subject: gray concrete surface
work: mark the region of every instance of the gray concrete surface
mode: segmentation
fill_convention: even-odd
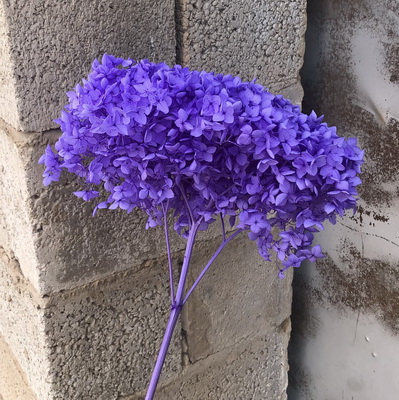
[[[23,277],[16,261],[9,259],[2,251],[0,263],[1,272],[0,279],[0,333],[11,349],[25,374],[30,388],[39,400],[62,400],[69,399],[92,400],[116,400],[121,396],[143,389],[147,384],[168,316],[168,297],[166,259],[151,263],[138,271],[128,271],[75,290],[44,298],[38,295],[30,283]],[[178,325],[163,372],[163,380],[177,377],[181,371],[180,330]],[[0,393],[4,395],[3,390],[12,388],[0,387]]]
[[[299,70],[302,64],[305,47],[303,39],[306,27],[306,0],[286,1],[259,1],[223,0],[219,1],[205,0],[184,0],[179,3],[177,16],[179,24],[177,32],[178,54],[183,64],[195,69],[204,69],[241,76],[243,80],[251,80],[256,77],[259,82],[273,91],[279,91],[283,88],[298,82]]]
[[[20,367],[18,362],[7,344],[0,336],[0,388],[1,386],[0,400],[36,400],[34,395],[29,387],[25,374]]]
[[[399,30],[399,1],[352,1],[350,7],[346,1],[313,1],[309,2],[309,28],[303,80],[305,91],[305,106],[325,115],[328,123],[336,125],[340,134],[359,137],[360,145],[365,149],[366,159],[362,176],[363,184],[359,189],[361,199],[357,214],[340,221],[317,238],[327,252],[329,257],[318,262],[316,268],[308,266],[299,270],[295,279],[293,315],[293,339],[291,349],[291,380],[290,395],[292,400],[347,399],[361,400],[396,399],[398,391],[397,374],[399,339],[399,237],[398,233],[399,213],[398,183],[399,179],[398,153],[399,103],[399,58],[398,54]]]
[[[6,22],[1,29],[5,30],[0,51],[8,56],[0,60],[0,70],[4,71],[7,80],[12,73],[13,88],[8,84],[0,87],[0,117],[16,128],[23,131],[41,131],[56,127],[52,120],[58,117],[60,110],[67,100],[65,93],[73,88],[88,72],[93,59],[106,53],[137,59],[147,58],[157,62],[175,63],[174,1],[170,0],[151,1],[137,0],[114,0],[106,2],[95,0],[83,2],[34,0],[27,2],[8,0],[2,2],[1,19]]]
[[[5,13],[5,6],[4,2],[0,2],[0,79],[0,118],[6,119],[12,126],[17,126],[19,122],[17,98],[15,90],[14,68],[11,57],[8,25]]]
[[[22,275],[17,262],[9,259],[3,251],[2,261],[0,314],[1,332],[15,354],[35,395],[42,400],[74,398],[84,400],[116,400],[133,392],[141,392],[145,389],[162,336],[168,313],[168,297],[166,259],[150,262],[137,271],[129,270],[80,288],[42,298]],[[287,353],[290,325],[289,321],[291,292],[291,276],[282,281],[277,277],[275,266],[262,262],[249,241],[244,237],[227,250],[227,255],[214,265],[213,271],[200,287],[201,296],[193,297],[183,319],[181,328],[177,328],[162,377],[167,388],[165,393],[183,390],[182,397],[209,391],[209,398],[216,398],[218,392],[260,393],[285,393],[288,366]],[[194,270],[199,270],[209,254],[210,242],[203,242],[196,250],[193,264]],[[236,284],[244,266],[255,269],[247,271],[248,278],[255,272],[258,280]],[[214,385],[227,363],[226,376]],[[239,249],[243,259],[235,259],[233,249]],[[211,309],[204,313],[204,306],[213,297]],[[182,261],[182,252],[175,254],[175,262]],[[181,329],[186,333],[180,336]],[[234,375],[237,381],[232,384]]]
[[[157,399],[168,400],[176,399],[187,400],[198,399],[220,400],[243,399],[263,400],[267,399],[286,400],[287,371],[288,367],[286,349],[288,342],[287,332],[275,332],[264,336],[255,341],[244,341],[236,345],[195,364],[193,368],[174,382],[159,391]],[[137,400],[144,399],[138,396]]]
[[[194,363],[227,348],[233,348],[244,340],[249,341],[262,337],[266,332],[275,331],[290,316],[291,308],[291,274],[284,280],[277,278],[278,266],[277,262],[266,263],[258,254],[256,244],[248,239],[246,233],[235,239],[210,269],[191,299],[185,311],[183,325],[187,335],[188,349],[187,353],[190,362]],[[197,276],[205,260],[211,256],[218,246],[216,241],[211,245],[202,242],[193,258],[192,279]]]
[[[30,390],[25,391],[26,399],[19,392],[24,386],[19,380],[20,376],[15,376],[14,385],[10,379],[7,385],[0,385],[0,394],[7,400],[14,400],[11,396],[22,396],[21,400],[31,400],[30,392],[40,400],[50,400],[51,388],[50,372],[52,368],[49,361],[46,342],[44,310],[45,300],[34,291],[29,281],[22,274],[17,260],[7,255],[4,249],[0,248],[0,336],[7,346],[6,358],[2,360],[0,376],[5,376],[8,372],[4,368],[8,365],[19,364],[22,376],[25,376],[25,383]]]

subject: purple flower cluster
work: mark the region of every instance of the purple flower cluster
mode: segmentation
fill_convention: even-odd
[[[358,176],[364,153],[356,146],[356,139],[345,139],[338,136],[334,127],[329,127],[313,112],[308,116],[280,95],[275,96],[254,82],[243,82],[237,77],[194,71],[178,66],[170,67],[163,63],[155,64],[145,60],[136,62],[104,55],[101,62],[95,61],[88,79],[68,94],[69,102],[58,121],[63,133],[55,146],[56,154],[49,146],[40,161],[46,165],[44,184],[59,180],[62,168],[81,177],[84,190],[74,193],[86,201],[99,197],[97,208],[122,209],[129,212],[138,206],[149,215],[147,227],[162,225],[164,209],[175,209],[175,230],[184,237],[193,221],[202,221],[200,229],[206,229],[218,214],[229,217],[233,226],[238,216],[238,227],[247,230],[251,239],[257,241],[260,254],[267,260],[271,249],[276,251],[285,268],[298,265],[305,259],[314,260],[322,255],[320,246],[312,247],[313,233],[323,228],[323,220],[334,222],[337,214],[343,215],[345,209],[354,209],[356,205],[356,188],[361,182]],[[273,234],[272,227],[277,227],[280,233]]]

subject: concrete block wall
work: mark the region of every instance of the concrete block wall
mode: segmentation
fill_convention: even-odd
[[[259,78],[259,82],[299,103],[303,92],[298,78],[304,49],[305,1],[251,2],[162,1],[60,2],[37,0],[24,4],[10,0],[2,0],[0,6],[0,67],[0,350],[9,360],[0,364],[0,400],[110,400],[143,398],[168,315],[167,271],[162,229],[145,230],[145,216],[141,213],[104,212],[92,218],[92,207],[71,195],[78,182],[67,176],[58,184],[45,188],[41,182],[42,168],[36,163],[47,144],[55,143],[59,134],[52,120],[57,117],[65,101],[65,93],[85,76],[93,59],[105,52],[134,59],[147,58],[153,61],[179,62],[194,68],[241,75],[244,79]],[[230,245],[190,300],[173,340],[157,398],[161,399],[284,398],[287,382],[287,345],[290,333],[291,275],[280,281],[275,263],[266,263],[259,257],[253,243],[242,236]],[[193,260],[193,271],[199,271],[220,239],[220,227],[200,236]],[[175,265],[181,263],[184,241],[175,235],[172,239]],[[4,365],[13,365],[16,372],[11,379]]]
[[[10,105],[5,104],[0,111],[0,117],[22,131],[41,131],[56,127],[52,120],[57,117],[65,101],[65,92],[71,89],[88,72],[93,59],[105,52],[117,54],[122,57],[147,58],[172,63],[175,59],[175,41],[174,0],[155,0],[150,3],[140,0],[113,0],[105,2],[94,0],[84,2],[58,1],[54,4],[46,0],[34,0],[27,2],[20,2],[16,0],[2,0],[2,14],[4,35],[2,39],[7,41],[2,49],[6,55],[2,62],[8,84],[0,88],[1,92],[0,98],[8,99]],[[11,81],[14,87],[9,87]]]
[[[182,0],[177,7],[177,16],[179,24],[177,38],[180,62],[194,69],[206,69],[221,73],[228,73],[234,75],[239,75],[247,81],[256,78],[270,90],[279,91],[283,88],[298,84],[298,74],[302,65],[305,46],[303,38],[306,28],[305,1],[301,0],[297,1],[264,0],[255,2],[246,0],[242,1],[213,0]]]

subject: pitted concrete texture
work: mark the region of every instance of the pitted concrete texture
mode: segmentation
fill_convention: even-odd
[[[243,341],[238,345],[215,354],[190,366],[181,377],[166,387],[160,388],[155,397],[158,400],[239,400],[243,399],[262,400],[286,400],[287,375],[288,367],[287,353],[288,335],[281,335],[277,332],[273,332],[254,341]],[[123,398],[122,400],[144,400],[144,395]]]
[[[81,288],[39,298],[32,286],[21,274],[16,260],[10,260],[3,251],[0,281],[0,334],[6,338],[27,376],[31,388],[39,400],[63,400],[68,399],[91,400],[116,400],[145,390],[162,337],[168,314],[168,295],[166,258],[144,264],[137,270],[126,271]],[[289,286],[290,276],[284,281],[276,279],[276,267],[251,256],[256,250],[246,237],[232,243],[232,248],[226,250],[223,263],[218,263],[198,289],[205,300],[194,295],[188,309],[189,327],[183,325],[184,336],[180,336],[181,326],[177,327],[162,376],[163,383],[170,384],[161,399],[172,399],[174,394],[179,393],[179,398],[212,399],[234,398],[234,390],[244,398],[249,392],[254,399],[271,398],[281,399],[286,386],[286,347],[289,336],[289,308],[291,301]],[[195,250],[193,264],[198,270],[207,260],[214,244],[201,242]],[[182,262],[183,253],[178,251],[174,258],[175,266]],[[187,371],[180,380],[183,359]],[[207,336],[207,340],[201,340],[201,335]]]
[[[14,126],[18,126],[18,117],[17,100],[15,90],[15,83],[13,66],[11,58],[10,46],[9,39],[10,39],[8,26],[4,10],[4,3],[2,0],[0,3],[0,118],[4,118],[6,117],[10,124]]]
[[[300,82],[296,82],[298,83],[283,88],[279,90],[279,94],[281,94],[288,99],[294,104],[299,105],[301,105],[303,98],[303,94],[304,94],[302,86]]]
[[[17,264],[2,253],[0,265],[0,333],[9,344],[27,378],[31,389],[39,400],[115,400],[122,396],[141,391],[146,387],[165,328],[169,310],[168,272],[165,267],[166,259],[144,266],[140,271],[128,271],[79,289],[44,298],[38,297],[30,283],[19,273]],[[172,341],[162,376],[162,380],[171,381],[181,373],[181,328],[178,324]]]
[[[106,52],[120,56],[138,59],[147,58],[153,61],[175,63],[175,43],[174,0],[157,0],[149,2],[144,0],[114,0],[105,2],[100,0],[79,2],[62,0],[55,2],[36,0],[25,2],[14,0],[5,0],[0,18],[6,21],[1,30],[8,29],[10,35],[2,34],[0,45],[0,54],[5,53],[7,57],[0,59],[0,72],[6,71],[5,78],[10,76],[10,59],[15,88],[9,92],[10,83],[0,86],[0,106],[0,117],[21,131],[46,130],[55,126],[52,120],[57,117],[66,100],[65,92],[75,86],[88,72],[93,59]],[[15,114],[15,106],[18,105],[18,120]],[[16,98],[9,97],[16,92]]]
[[[48,361],[45,333],[45,320],[43,308],[45,303],[36,293],[29,282],[22,275],[17,261],[9,257],[0,246],[0,336],[5,340],[23,372],[20,374],[26,376],[27,385],[36,396],[38,400],[50,400],[47,394],[51,388],[50,365]],[[7,379],[7,385],[0,385],[0,392],[6,400],[13,400],[20,399],[11,397],[10,393],[17,393],[25,387],[18,381],[19,376],[13,374],[14,382]],[[0,376],[8,374],[8,368],[4,363],[8,360],[2,360]],[[21,400],[30,400],[30,396],[21,398]]]
[[[298,81],[299,70],[302,66],[304,50],[304,37],[306,26],[306,0],[300,0],[246,1],[238,0],[231,1],[227,0],[216,1],[210,0],[183,0],[178,3],[177,14],[177,26],[178,56],[183,64],[196,69],[203,69],[240,76],[245,80],[251,80],[258,77],[258,82],[264,85],[273,91],[277,91]]]
[[[18,362],[12,353],[8,345],[0,335],[0,400],[37,400],[28,385],[25,374],[21,369]]]
[[[22,134],[3,124],[0,127],[0,150],[3,155],[0,159],[0,168],[4,171],[0,175],[0,224],[0,239],[7,252],[18,260],[22,271],[40,293],[46,294],[79,286],[96,280],[118,271],[125,270],[165,255],[166,251],[163,228],[145,230],[146,216],[144,212],[138,210],[129,214],[120,210],[116,211],[102,210],[93,218],[92,213],[95,203],[86,203],[74,196],[73,191],[79,189],[79,183],[69,175],[60,183],[56,183],[46,188],[42,183],[43,166],[36,164],[48,143],[53,143],[58,137],[58,132]],[[185,241],[172,231],[171,238],[173,252],[185,247]],[[219,226],[215,225],[208,233],[199,235],[199,240],[220,236]]]
[[[0,226],[0,244],[11,257],[15,257],[19,262],[25,276],[37,287],[39,286],[39,271],[35,268],[36,264],[36,252],[30,215],[28,203],[30,197],[27,185],[27,176],[31,167],[26,169],[23,160],[20,156],[20,150],[17,143],[13,139],[6,131],[7,127],[3,125],[0,129]]]
[[[263,335],[267,332],[273,331],[278,327],[285,324],[290,315],[292,294],[291,283],[292,275],[290,270],[285,279],[279,279],[278,274],[277,262],[267,262],[259,256],[255,242],[248,239],[247,234],[243,233],[227,246],[205,276],[187,304],[183,327],[187,335],[188,348],[187,353],[190,362],[195,362],[227,348],[236,346],[244,339],[252,339]],[[192,278],[197,275],[219,245],[215,242],[211,244],[201,243],[193,257],[193,269]]]
[[[0,117],[13,127],[0,123],[0,325],[0,334],[10,346],[37,400],[118,400],[144,393],[164,331],[169,309],[168,271],[162,228],[144,231],[146,216],[140,212],[104,211],[92,218],[93,203],[85,203],[71,194],[80,186],[75,178],[65,176],[60,183],[46,188],[41,184],[43,168],[36,163],[47,145],[55,142],[60,132],[32,133],[51,129],[66,99],[64,94],[86,75],[94,58],[106,52],[119,56],[175,63],[176,34],[178,39],[177,60],[193,68],[240,75],[244,79],[259,78],[259,82],[274,91],[281,91],[297,103],[302,94],[298,78],[304,46],[305,0],[258,2],[241,1],[157,0],[150,2],[135,0],[77,2],[36,0],[29,1],[3,0],[0,10]],[[285,281],[277,279],[277,266],[262,261],[248,238],[241,238],[230,245],[199,287],[176,330],[162,376],[158,399],[284,399],[287,382],[287,344],[289,336],[290,274]],[[193,266],[199,271],[221,237],[216,223],[212,231],[200,237],[194,253]],[[171,239],[177,267],[181,262],[184,241],[173,234]]]
[[[49,360],[52,367],[52,399],[107,400],[115,400],[122,396],[144,389],[148,382],[163,335],[169,313],[168,275],[166,265],[167,260],[163,259],[145,267],[137,272],[129,271],[79,290],[65,295],[53,297],[46,308],[46,333],[49,350]],[[181,329],[178,323],[170,348],[161,379],[172,380],[181,373]]]

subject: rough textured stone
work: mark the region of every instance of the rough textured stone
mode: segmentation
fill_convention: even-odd
[[[8,30],[8,36],[3,31],[2,42],[7,37],[9,43],[1,43],[0,52],[7,57],[1,58],[0,72],[7,71],[1,79],[10,78],[10,67],[15,85],[9,92],[9,83],[0,87],[0,106],[0,117],[18,129],[25,131],[45,130],[55,126],[52,120],[57,117],[66,99],[64,94],[86,75],[93,60],[105,52],[121,56],[139,59],[146,58],[156,61],[175,63],[174,1],[170,0],[159,0],[150,2],[142,0],[114,0],[106,2],[99,0],[84,2],[34,0],[29,2],[21,2],[14,0],[3,0],[4,9],[0,11],[0,18],[6,21],[1,30]],[[18,107],[18,121],[15,114]]]
[[[301,105],[303,98],[303,90],[302,86],[300,82],[298,82],[293,85],[288,86],[281,89],[279,92],[281,94],[291,101],[294,104]]]
[[[147,386],[168,318],[169,304],[168,278],[164,259],[137,272],[130,271],[71,293],[52,298],[46,309],[46,333],[49,349],[49,359],[52,366],[53,395],[51,399],[108,400],[115,400],[122,396],[143,389]],[[177,325],[162,375],[163,379],[171,379],[181,372],[180,326]]]
[[[243,341],[237,346],[211,356],[190,366],[183,376],[160,390],[155,397],[160,400],[220,400],[243,399],[263,400],[267,399],[280,400],[286,400],[286,393],[288,364],[286,347],[288,343],[288,335],[282,335],[275,332],[261,337],[255,341]],[[122,400],[144,400],[143,396],[128,397]]]
[[[70,399],[89,400],[113,400],[145,389],[163,333],[168,311],[168,296],[166,259],[146,263],[138,270],[129,270],[81,288],[43,297],[38,296],[29,282],[22,275],[17,262],[9,259],[4,251],[1,266],[0,334],[8,340],[29,380],[30,386],[40,400]],[[175,382],[181,372],[182,350],[189,354],[189,360],[208,359],[207,364],[196,363],[187,365],[188,374],[179,383],[184,389],[170,389],[166,391],[183,390],[183,398],[187,398],[191,385],[184,383],[186,378],[199,374],[208,386],[201,389],[204,393],[209,391],[210,399],[222,390],[228,395],[237,389],[239,393],[255,393],[260,397],[271,390],[283,393],[285,389],[285,374],[287,369],[285,349],[289,336],[289,277],[284,281],[278,280],[275,268],[260,260],[252,243],[245,237],[231,245],[243,257],[238,259],[230,249],[222,263],[214,264],[215,269],[202,283],[199,294],[206,299],[193,297],[188,312],[191,325],[184,329],[184,335],[180,336],[181,327],[177,327],[162,377],[165,382]],[[212,250],[213,242],[200,242],[195,251],[193,266],[205,263]],[[241,276],[240,268],[253,268],[258,279],[255,284],[251,273]],[[229,364],[227,377],[221,381],[222,360]],[[209,306],[210,300],[214,306],[209,313],[203,312],[204,303]],[[269,336],[280,342],[280,347],[268,344]],[[180,342],[187,343],[187,332],[190,336],[188,353]],[[203,334],[213,338],[205,344],[199,337]],[[181,262],[183,253],[176,253],[175,266]],[[217,378],[222,382],[220,387],[211,387]],[[197,324],[198,332],[193,332],[196,319],[205,325]],[[261,299],[254,299],[253,290]],[[25,332],[20,337],[14,332]],[[262,287],[267,295],[259,293]],[[234,375],[237,383],[231,385]],[[161,398],[174,398],[168,394]],[[236,283],[241,277],[241,286]],[[214,352],[218,357],[210,357]]]
[[[29,196],[27,184],[27,175],[30,171],[25,170],[25,166],[20,156],[18,147],[11,137],[6,132],[7,128],[3,123],[4,127],[0,128],[0,153],[1,151],[0,163],[0,244],[10,257],[16,257],[22,269],[25,276],[37,287],[39,286],[39,272],[36,268],[36,253],[33,235],[33,228],[31,222],[29,208]]]
[[[9,347],[2,337],[0,337],[0,400],[37,400],[29,387],[29,386],[25,375],[11,351]]]
[[[159,390],[156,399],[230,399],[234,398],[273,399],[285,399],[288,365],[286,348],[290,334],[291,282],[292,275],[289,271],[285,280],[278,279],[276,263],[266,263],[257,253],[256,245],[244,235],[235,239],[222,253],[188,301],[187,306],[183,311],[183,361],[185,365],[183,375]],[[217,241],[199,243],[194,252],[192,260],[193,267],[190,282],[194,279],[218,246]],[[125,400],[138,400],[143,398],[144,393],[128,396]]]
[[[169,309],[168,296],[168,275],[164,259],[146,266],[141,271],[128,271],[79,289],[43,298],[39,297],[28,281],[22,276],[15,261],[9,260],[3,251],[0,266],[0,333],[7,341],[26,374],[31,388],[39,400],[63,400],[67,399],[92,400],[116,400],[121,396],[143,390],[147,384],[165,327]],[[178,324],[161,379],[170,380],[181,372],[180,328]]]
[[[0,204],[0,238],[9,255],[16,257],[25,276],[29,278],[39,292],[46,294],[82,285],[113,273],[140,265],[147,260],[153,260],[166,254],[163,228],[145,230],[146,214],[138,210],[129,214],[120,210],[114,211],[103,210],[92,218],[93,203],[86,203],[74,196],[73,191],[79,189],[78,181],[67,173],[61,183],[54,184],[46,188],[42,183],[43,166],[36,164],[47,144],[52,143],[58,138],[58,132],[52,131],[45,134],[32,133],[28,135],[20,133],[0,123],[0,148],[4,155],[0,160],[0,166],[3,172],[0,176],[0,196],[3,200]],[[173,232],[171,237],[173,251],[184,248],[186,242]],[[208,233],[199,235],[200,240],[221,235],[218,223],[214,226]]]
[[[298,81],[299,70],[302,65],[304,49],[304,37],[306,26],[306,0],[288,1],[240,1],[184,0],[178,3],[177,16],[178,61],[192,68],[210,70],[220,73],[227,73],[240,76],[245,80],[251,80],[256,77],[259,82],[273,91],[277,91]]]
[[[190,362],[195,362],[217,352],[236,345],[245,339],[249,340],[263,335],[281,325],[290,316],[291,308],[291,273],[283,280],[278,277],[277,262],[268,263],[259,256],[256,244],[248,239],[246,233],[235,239],[225,248],[195,291],[187,304],[185,311],[185,320],[183,327],[186,331],[188,347],[187,351]],[[192,278],[197,276],[219,245],[216,241],[212,245],[201,243],[193,257],[193,268]]]
[[[44,330],[45,321],[43,310],[44,302],[33,289],[30,283],[22,276],[17,260],[9,258],[2,248],[0,248],[0,334],[9,346],[25,375],[29,386],[38,399],[48,400],[50,391],[50,365],[48,361],[46,340]],[[11,387],[5,387],[4,391],[19,390],[13,386],[10,381]],[[0,393],[5,397],[6,393],[3,393],[3,387],[0,387]],[[2,369],[1,374],[8,372]],[[20,400],[28,400],[29,398]]]
[[[18,115],[17,102],[15,88],[15,83],[13,67],[11,56],[9,39],[10,39],[8,26],[4,10],[4,3],[3,0],[0,4],[0,118],[5,118],[5,116],[11,125],[18,126]]]

